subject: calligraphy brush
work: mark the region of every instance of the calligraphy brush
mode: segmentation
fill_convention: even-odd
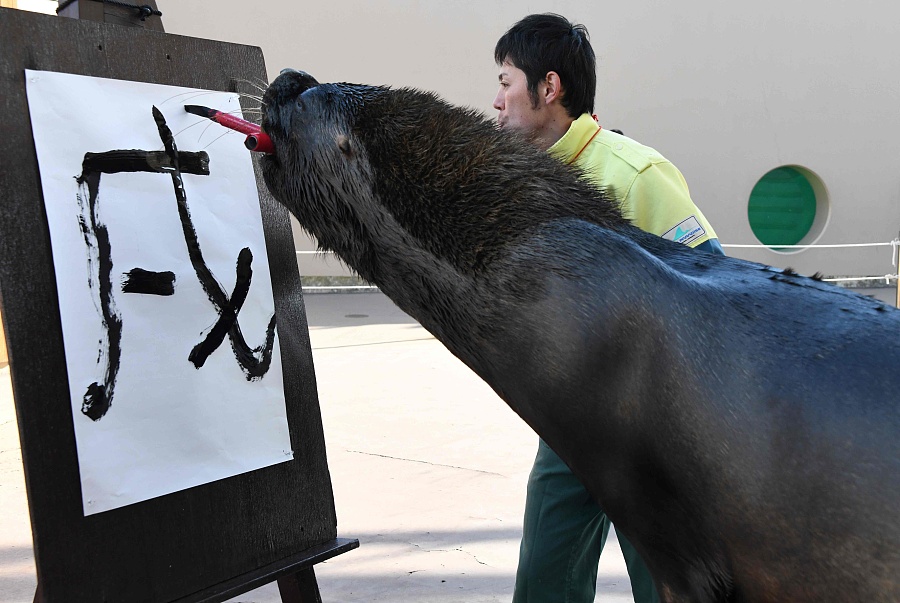
[[[184,105],[185,112],[209,119],[232,130],[247,134],[244,144],[247,149],[251,151],[271,154],[275,152],[273,144],[269,136],[261,131],[261,126],[220,111],[199,105]]]

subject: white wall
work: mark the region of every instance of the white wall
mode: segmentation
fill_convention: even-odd
[[[492,56],[494,43],[512,23],[530,12],[558,12],[589,27],[598,57],[598,112],[601,122],[661,151],[684,172],[695,200],[716,228],[723,243],[757,243],[747,222],[746,207],[751,188],[764,173],[780,165],[799,164],[820,175],[827,187],[832,212],[819,244],[886,242],[896,237],[900,226],[900,25],[893,3],[885,1],[838,2],[834,0],[759,0],[748,4],[707,1],[602,3],[584,1],[512,2],[402,0],[319,2],[208,0],[158,0],[166,32],[262,46],[271,79],[285,66],[307,70],[320,80],[413,86],[435,90],[451,102],[478,107],[491,115],[497,72]],[[729,250],[730,254],[762,262],[830,275],[881,275],[893,272],[889,247],[848,251],[810,250],[785,255],[766,250]],[[321,268],[303,264],[303,274],[321,273]]]
[[[15,3],[15,8],[22,10],[47,14],[55,15],[58,4],[57,0],[17,0]]]

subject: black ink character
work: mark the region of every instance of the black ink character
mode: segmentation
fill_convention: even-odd
[[[240,249],[236,264],[236,284],[229,297],[204,261],[195,228],[192,222],[183,183],[182,174],[209,175],[209,158],[206,152],[180,152],[161,112],[153,106],[153,116],[164,145],[165,151],[121,150],[85,154],[81,174],[77,179],[79,190],[80,225],[89,253],[89,286],[96,295],[104,332],[98,356],[98,364],[106,358],[102,381],[91,383],[83,397],[82,412],[95,422],[103,417],[111,407],[121,355],[122,319],[115,305],[111,275],[113,262],[107,226],[99,219],[99,186],[101,173],[142,172],[168,173],[172,179],[183,233],[192,265],[203,289],[219,314],[218,320],[203,340],[191,350],[188,359],[198,370],[228,336],[236,359],[248,380],[262,379],[270,367],[276,323],[274,313],[268,324],[263,345],[250,349],[241,332],[237,317],[249,291],[252,274],[252,254],[249,248]],[[171,272],[154,272],[135,267],[125,275],[122,284],[122,292],[169,296],[174,293],[175,275]]]
[[[158,272],[145,270],[137,267],[124,274],[122,281],[122,291],[126,293],[145,294],[163,296],[170,296],[174,294],[175,274],[170,271]]]

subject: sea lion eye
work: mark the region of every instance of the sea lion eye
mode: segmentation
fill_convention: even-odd
[[[338,146],[344,154],[349,154],[351,150],[350,140],[345,136],[342,135],[338,137]]]

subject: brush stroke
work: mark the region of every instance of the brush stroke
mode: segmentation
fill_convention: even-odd
[[[122,282],[122,292],[128,293],[142,294],[164,296],[170,296],[174,294],[175,284],[175,274],[170,271],[159,272],[146,270],[136,267],[123,275]]]
[[[261,378],[267,371],[270,364],[275,332],[275,318],[273,314],[266,331],[266,336],[263,344],[251,350],[248,346],[239,344],[244,340],[236,317],[248,294],[252,272],[252,254],[249,248],[245,248],[240,251],[236,267],[236,285],[229,300],[220,310],[220,316],[217,322],[209,332],[204,340],[195,346],[189,356],[189,360],[199,369],[210,355],[222,342],[226,334],[234,332],[237,336],[231,338],[233,352],[250,380]]]
[[[111,271],[113,266],[108,228],[99,218],[99,202],[98,195],[101,172],[91,171],[83,166],[82,174],[77,178],[79,189],[77,198],[80,211],[79,222],[88,252],[88,283],[102,322],[102,333],[97,363],[105,363],[101,379],[89,385],[82,399],[81,412],[96,422],[107,413],[112,403],[117,375],[121,359],[122,318],[116,307],[112,289]]]
[[[193,348],[188,359],[198,368],[203,365],[211,353],[221,345],[229,330],[237,319],[237,314],[242,306],[249,289],[252,272],[252,254],[248,248],[243,248],[239,254],[236,266],[236,282],[229,301],[220,310],[219,318],[204,340]]]
[[[157,151],[118,150],[99,153],[85,153],[82,165],[82,173],[75,179],[79,186],[77,197],[80,212],[78,220],[88,251],[88,285],[101,319],[102,331],[96,363],[103,365],[101,378],[88,386],[82,400],[81,412],[95,422],[99,420],[109,411],[112,404],[121,357],[121,342],[123,326],[121,315],[116,307],[111,276],[113,266],[111,245],[107,226],[99,218],[99,194],[101,175],[107,173],[162,171],[171,165],[171,156]],[[204,152],[196,153],[184,153],[178,156],[179,165],[183,160],[186,172],[208,176],[208,155]]]
[[[191,262],[202,288],[219,313],[219,318],[203,342],[194,348],[188,358],[198,370],[208,357],[224,341],[224,335],[220,338],[220,333],[227,332],[235,357],[248,380],[261,379],[269,369],[273,350],[276,319],[274,313],[268,324],[264,344],[251,349],[245,340],[237,321],[237,313],[244,300],[249,289],[251,273],[249,268],[252,257],[249,248],[242,248],[238,258],[238,277],[232,297],[237,297],[240,304],[236,304],[231,300],[205,263],[194,226],[192,222],[180,170],[180,156],[171,131],[168,127],[162,114],[157,108],[153,107],[153,115],[169,161],[161,170],[171,175],[184,236]],[[242,256],[245,263],[246,282],[242,281]]]

